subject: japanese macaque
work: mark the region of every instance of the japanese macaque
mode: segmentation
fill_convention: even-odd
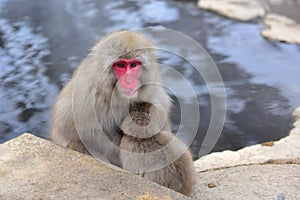
[[[195,182],[195,171],[193,166],[193,162],[191,154],[186,146],[169,132],[163,131],[159,131],[158,123],[152,121],[156,119],[153,116],[152,105],[148,103],[139,102],[141,103],[132,104],[130,108],[130,113],[123,121],[121,128],[124,132],[124,136],[122,137],[120,145],[121,151],[120,153],[121,165],[123,169],[130,171],[150,180],[188,196],[191,196]]]
[[[119,147],[123,132],[120,127],[125,117],[129,115],[129,111],[130,105],[139,102],[146,102],[151,104],[151,117],[153,123],[157,123],[155,127],[163,131],[170,132],[170,125],[169,114],[171,102],[163,87],[159,69],[154,53],[154,48],[151,42],[139,33],[124,31],[120,31],[108,35],[99,41],[75,71],[71,79],[62,90],[54,106],[52,116],[52,125],[50,133],[52,139],[55,143],[74,150],[90,154],[100,160],[120,166],[120,152]],[[157,134],[158,130],[143,130]],[[165,136],[164,141],[169,140],[169,137]],[[140,135],[144,134],[139,132]]]

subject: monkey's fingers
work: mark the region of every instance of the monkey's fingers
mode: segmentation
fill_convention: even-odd
[[[150,122],[151,121],[150,116],[148,113],[136,111],[132,111],[134,112],[130,112],[130,116],[131,116],[133,122],[137,124],[139,126],[147,126]]]
[[[150,108],[153,104],[146,102],[137,102],[133,103],[130,107],[129,111],[130,113],[135,111],[149,113]]]
[[[160,110],[158,106],[153,105],[147,113],[146,112],[138,111],[133,111],[126,117],[125,118],[121,126],[122,131],[126,134],[135,137],[142,138],[146,138],[154,136],[162,130],[166,123],[166,113],[162,112],[165,110]]]

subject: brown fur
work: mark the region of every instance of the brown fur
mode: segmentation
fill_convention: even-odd
[[[108,35],[102,39],[93,48],[90,53],[82,62],[76,70],[72,78],[63,89],[56,102],[53,109],[52,120],[52,125],[50,134],[53,141],[65,147],[69,147],[75,150],[86,152],[82,147],[85,147],[88,152],[97,158],[120,166],[119,155],[119,146],[122,136],[122,132],[119,127],[125,116],[127,116],[131,102],[148,102],[159,107],[159,109],[154,109],[153,115],[159,120],[162,116],[167,118],[167,120],[160,120],[166,122],[163,126],[164,130],[170,130],[169,117],[168,117],[171,104],[170,99],[161,85],[162,83],[152,44],[143,36],[137,33],[124,31],[120,31]],[[139,78],[139,89],[136,97],[132,99],[125,98],[121,93],[117,84],[117,79],[112,69],[113,62],[120,58],[137,58],[143,63],[141,72]],[[146,84],[150,82],[154,82],[158,84]]]
[[[146,178],[159,184],[179,192],[188,196],[192,194],[193,189],[195,182],[195,170],[194,170],[192,157],[190,152],[186,146],[172,134],[168,132],[161,131],[155,134],[149,132],[142,129],[153,130],[157,130],[153,126],[157,126],[158,123],[151,124],[152,118],[149,111],[150,107],[148,103],[141,103],[130,110],[130,114],[125,119],[121,127],[125,134],[121,140],[120,147],[122,150],[120,154],[121,163],[123,168]],[[138,137],[140,133],[142,137]]]

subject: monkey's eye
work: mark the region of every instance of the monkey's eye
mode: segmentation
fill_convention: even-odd
[[[131,63],[130,66],[131,68],[135,68],[137,65],[137,63],[135,62]]]
[[[130,68],[134,68],[139,67],[143,64],[138,60],[135,60],[130,63]]]
[[[116,63],[116,66],[121,69],[125,68],[125,64],[121,62],[117,62],[119,63]]]

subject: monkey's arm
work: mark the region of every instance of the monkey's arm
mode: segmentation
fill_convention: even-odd
[[[52,115],[52,124],[50,132],[50,136],[53,141],[58,144],[71,149],[79,152],[88,154],[88,152],[82,143],[79,137],[75,127],[73,118],[72,113],[72,96],[73,82],[69,81],[59,96],[53,108]]]

